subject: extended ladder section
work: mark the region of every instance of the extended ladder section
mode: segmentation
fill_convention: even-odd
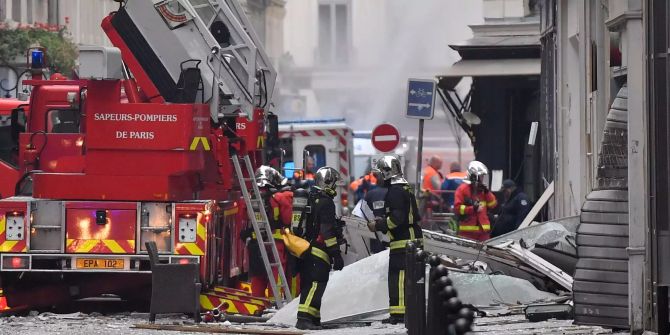
[[[112,25],[138,63],[130,62],[124,57],[134,73],[134,64],[139,64],[148,77],[148,82],[141,82],[143,78],[138,77],[141,86],[153,85],[165,101],[173,102],[179,79],[186,61],[198,59],[203,84],[202,101],[209,102],[212,120],[218,121],[225,116],[241,112],[251,119],[255,108],[265,108],[271,101],[277,74],[250,22],[237,0],[143,0],[129,2],[113,16]]]
[[[233,155],[232,159],[239,184],[245,200],[249,220],[252,224],[256,236],[259,249],[273,294],[278,308],[280,308],[287,304],[292,299],[286,276],[274,240],[272,231],[258,186],[255,181],[253,168],[250,159],[248,155],[241,157]],[[273,275],[273,269],[277,272],[281,284],[282,294]],[[259,209],[260,220],[258,220],[254,211],[254,207]],[[253,195],[248,191],[247,182],[251,183]],[[247,173],[245,178],[241,164],[244,164]],[[268,254],[268,248],[271,252],[272,260]]]

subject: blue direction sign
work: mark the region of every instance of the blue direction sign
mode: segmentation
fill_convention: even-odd
[[[406,109],[406,117],[418,119],[432,119],[434,115],[434,108],[436,84],[434,80],[409,79],[408,84],[408,91]]]

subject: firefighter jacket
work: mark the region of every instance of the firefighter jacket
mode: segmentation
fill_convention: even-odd
[[[273,191],[269,190],[264,190],[262,197],[264,202],[264,205],[269,222],[272,229],[273,237],[276,240],[282,241],[281,229],[289,227],[291,226],[293,193],[288,190]],[[251,232],[251,238],[256,239],[255,233]],[[260,221],[260,217],[256,213],[257,220]]]
[[[491,228],[487,210],[497,206],[497,202],[493,193],[489,191],[484,192],[480,190],[473,195],[471,184],[463,183],[456,189],[454,204],[454,210],[459,218],[459,236],[482,241],[488,239]],[[478,203],[478,210],[475,209],[475,203]]]
[[[338,239],[336,213],[334,200],[335,192],[321,191],[316,191],[311,194],[309,204],[311,209],[306,222],[305,239],[309,241],[312,247],[310,252],[330,265],[330,258],[340,254]]]
[[[381,186],[377,186],[366,193],[364,200],[366,201],[367,205],[372,211],[375,217],[385,217],[385,200],[387,192],[387,188],[380,185]]]
[[[387,233],[390,239],[390,252],[395,253],[404,252],[406,244],[409,240],[422,239],[422,231],[419,224],[420,218],[416,200],[411,188],[405,184],[392,184],[388,189],[385,199],[386,220],[385,222],[388,229]]]

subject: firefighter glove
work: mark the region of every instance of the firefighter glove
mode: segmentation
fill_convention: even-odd
[[[333,268],[333,270],[337,271],[342,270],[344,266],[344,262],[342,256],[339,252],[335,255],[331,256],[331,260]]]
[[[375,230],[384,233],[384,234],[388,232],[388,226],[386,222],[386,218],[380,217],[376,217],[375,220]]]

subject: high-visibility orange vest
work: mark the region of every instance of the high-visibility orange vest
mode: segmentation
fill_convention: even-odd
[[[366,175],[361,178],[359,178],[350,183],[350,189],[353,191],[357,191],[358,189],[362,184],[364,180],[372,184],[377,184],[377,180],[374,175],[375,174],[369,173],[371,174]]]
[[[423,190],[434,191],[436,190],[433,186],[431,181],[434,176],[439,176],[440,182],[439,180],[439,185],[441,185],[443,177],[442,176],[440,172],[435,169],[431,166],[427,166],[424,170],[424,174],[422,184],[422,188]]]
[[[314,180],[314,173],[308,171],[306,174],[302,171],[300,170],[294,172],[294,179],[301,180]]]

